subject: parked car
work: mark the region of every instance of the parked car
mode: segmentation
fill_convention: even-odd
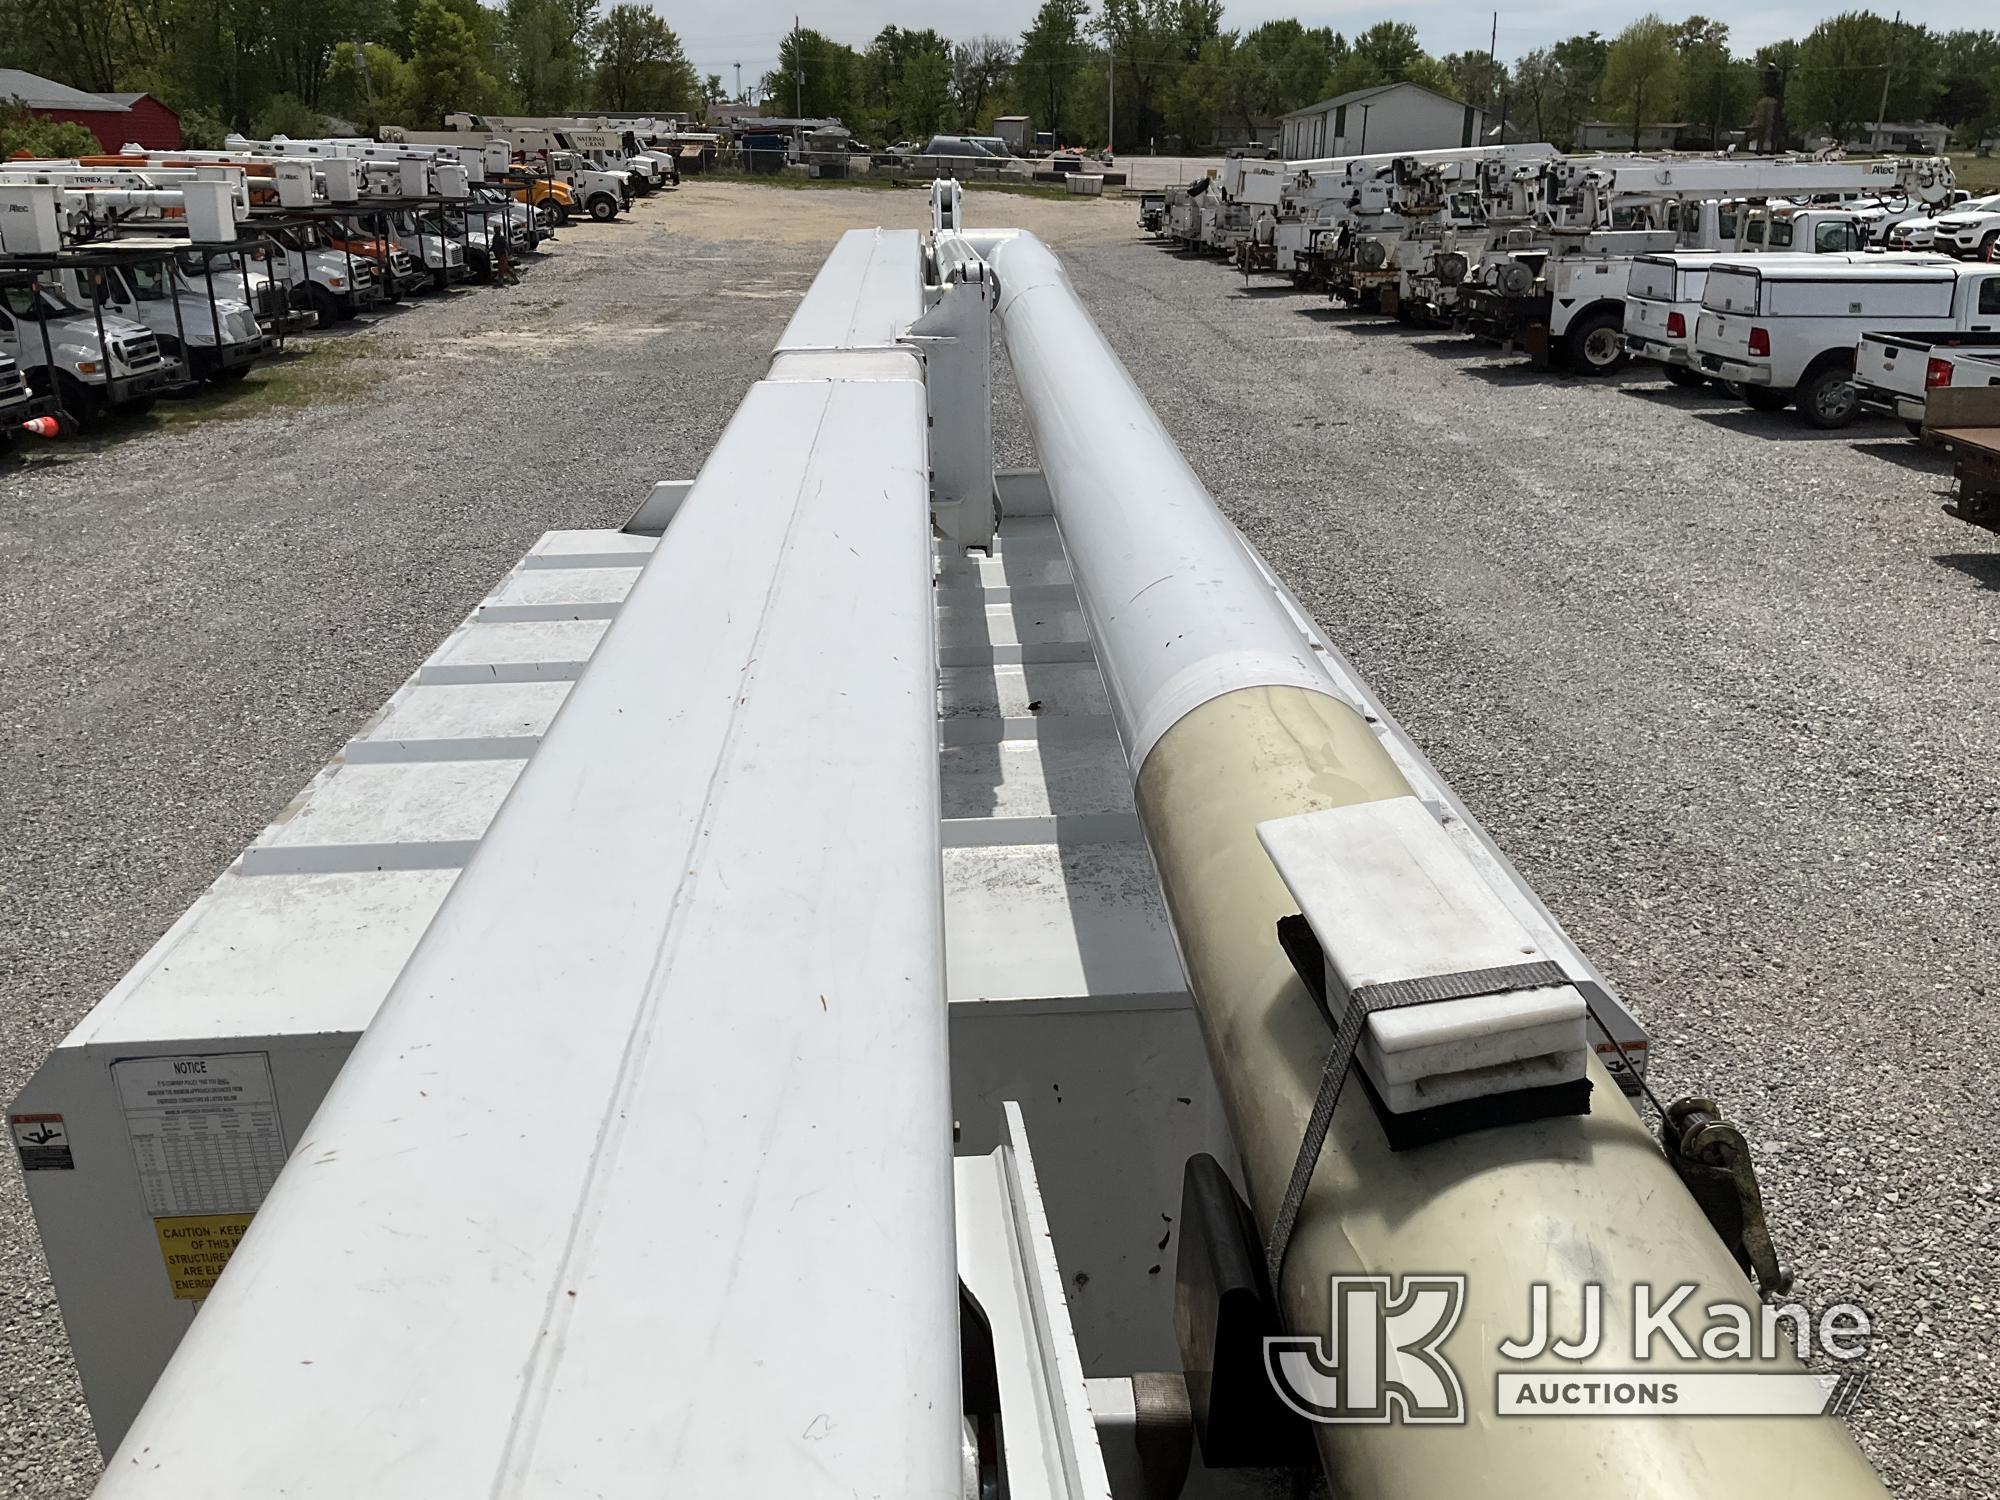
[[[2000,193],[1961,204],[1933,219],[1933,248],[1983,260],[1995,258],[1996,249],[2000,249]]]

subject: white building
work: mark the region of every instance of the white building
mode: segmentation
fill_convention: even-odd
[[[1353,91],[1284,115],[1279,147],[1282,158],[1293,161],[1378,152],[1448,149],[1482,143],[1487,127],[1485,112],[1416,84],[1404,82]]]

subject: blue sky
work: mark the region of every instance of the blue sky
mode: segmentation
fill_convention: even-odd
[[[1018,35],[1036,11],[1039,0],[825,0],[806,10],[787,0],[737,0],[734,4],[689,10],[677,6],[655,5],[680,34],[689,56],[703,74],[721,74],[726,87],[734,89],[734,63],[740,62],[746,86],[774,65],[780,38],[798,13],[803,24],[859,47],[887,24],[934,27],[958,39],[983,32]],[[1585,0],[1539,0],[1534,7],[1500,12],[1498,53],[1506,59],[1590,28],[1612,35],[1633,18],[1655,9],[1672,21],[1697,12],[1730,20],[1733,40],[1743,52],[1788,36],[1802,36],[1823,18],[1854,6],[1830,0],[1818,4],[1779,0],[1745,11],[1720,1],[1707,7],[1650,5],[1629,0],[1585,4]],[[1238,29],[1287,14],[1350,33],[1386,18],[1415,23],[1427,48],[1436,54],[1485,48],[1492,20],[1491,10],[1444,3],[1394,5],[1336,3],[1305,10],[1271,0],[1243,0],[1228,4],[1224,25]],[[1993,0],[1939,0],[1903,11],[1906,18],[1942,30],[2000,25]]]

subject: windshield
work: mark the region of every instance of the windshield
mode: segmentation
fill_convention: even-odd
[[[3,289],[6,309],[16,317],[32,321],[39,321],[47,317],[76,315],[80,311],[65,299],[60,293],[37,280],[30,285],[10,284]]]

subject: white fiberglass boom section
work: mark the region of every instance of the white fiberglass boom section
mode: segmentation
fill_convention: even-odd
[[[1593,1056],[1571,1077],[1585,972],[1572,953],[1481,891],[1465,846],[1429,826],[1457,820],[1420,797],[1362,695],[1344,690],[1165,432],[1046,247],[1027,233],[970,231],[939,242],[940,269],[982,254],[1000,281],[998,316],[1135,781],[1135,797],[1258,1225],[1276,1268],[1271,1289],[1291,1334],[1326,1336],[1331,1277],[1461,1273],[1464,1311],[1441,1348],[1466,1377],[1459,1423],[1430,1426],[1326,1422],[1312,1428],[1334,1494],[1389,1500],[1472,1494],[1755,1500],[1777,1493],[1878,1500],[1886,1493],[1839,1422],[1775,1418],[1603,1420],[1497,1416],[1493,1342],[1519,1323],[1533,1286],[1552,1287],[1571,1321],[1585,1284],[1603,1288],[1605,1339],[1571,1374],[1638,1369],[1637,1297],[1688,1286],[1695,1306],[1729,1301],[1754,1325],[1758,1296],[1652,1137]],[[1385,1102],[1376,1107],[1359,1086],[1330,1098],[1321,1072],[1334,1049],[1303,965],[1277,932],[1303,912],[1323,953],[1327,1012],[1351,1010],[1364,987],[1451,985],[1496,975],[1494,940],[1516,944],[1509,967],[1554,979],[1445,990],[1436,1004],[1366,1016],[1377,1062],[1435,1060],[1447,1110],[1479,1091],[1456,1129],[1412,1144],[1396,1097],[1424,1091],[1421,1065],[1373,1079]],[[1790,1356],[1754,1360],[1655,1358],[1654,1374],[1799,1373]],[[1536,1032],[1556,1038],[1565,1081],[1545,1087],[1541,1056],[1516,1045]]]
[[[794,323],[818,329],[812,378],[774,374],[751,389],[581,679],[346,1067],[107,1471],[99,1495],[255,1497],[866,1494],[937,1500],[961,1493],[961,1412],[943,965],[925,393],[916,356],[850,349],[920,315],[917,235],[866,232],[829,263]]]

